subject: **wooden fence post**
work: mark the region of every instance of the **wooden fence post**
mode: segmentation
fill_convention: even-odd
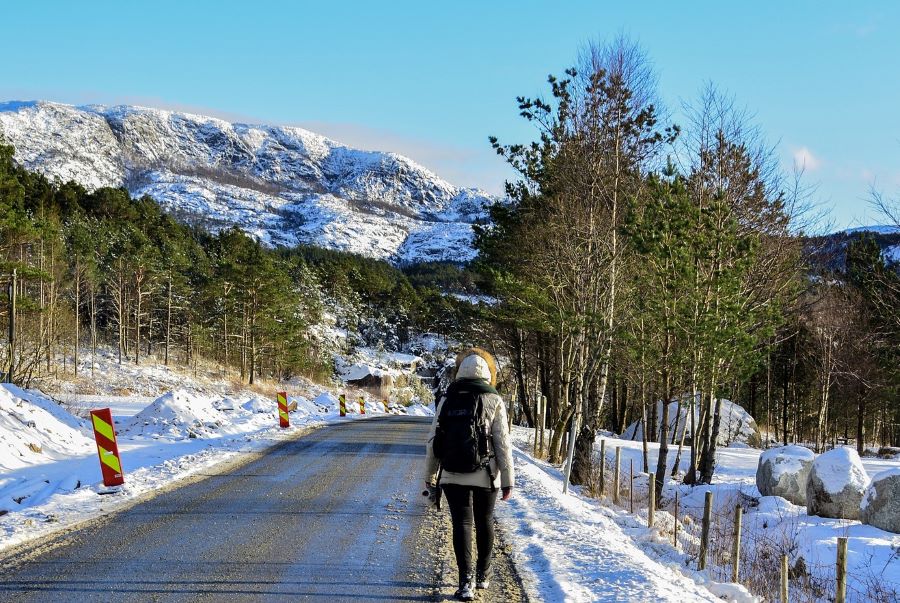
[[[655,493],[655,485],[652,479],[652,474],[647,474],[651,476],[649,483],[650,487],[649,488],[648,516],[648,528],[653,528],[654,524],[655,504],[656,506]]]
[[[735,509],[734,529],[733,536],[732,565],[732,582],[738,583],[739,579],[739,571],[742,523],[742,506],[737,505]]]
[[[789,571],[788,555],[784,554],[781,561],[781,599],[782,603],[789,603],[789,589],[788,585]]]
[[[839,537],[837,541],[836,580],[836,592],[835,603],[845,603],[846,599],[846,591],[847,553],[848,537]]]
[[[674,516],[673,545],[677,552],[678,545],[678,541],[679,499],[679,492],[676,488],[675,494],[674,505]]]
[[[629,493],[630,513],[634,515],[634,464],[633,457],[630,461],[630,480]]]
[[[619,503],[619,493],[620,472],[621,450],[621,446],[617,446],[615,452],[614,482],[613,487],[613,501],[617,506]]]
[[[606,443],[605,439],[601,439],[600,452],[601,461],[600,468],[600,487],[599,494],[602,499],[605,491],[605,451]]]
[[[702,571],[706,568],[708,552],[711,518],[713,495],[712,491],[707,491],[705,495],[704,515],[703,516],[699,559],[698,562],[698,570]]]
[[[8,287],[9,306],[8,321],[8,329],[9,363],[5,381],[10,384],[14,383],[16,342],[16,319],[17,309],[16,305],[17,285],[17,270],[13,269]]]
[[[538,421],[540,429],[540,435],[539,454],[543,455],[545,436],[546,414],[547,402],[546,396],[542,395],[539,397],[540,411],[539,419]]]

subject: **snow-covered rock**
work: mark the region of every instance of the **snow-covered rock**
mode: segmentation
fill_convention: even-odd
[[[245,411],[256,414],[257,413],[276,413],[276,404],[275,400],[266,398],[253,397],[242,404],[241,406]]]
[[[860,518],[863,523],[894,533],[900,533],[900,466],[880,472],[873,477],[870,484],[866,490],[860,505]]]
[[[213,231],[236,225],[268,245],[313,244],[403,263],[430,261],[466,262],[474,258],[472,224],[486,221],[493,198],[479,190],[457,188],[413,161],[393,153],[356,150],[301,128],[233,123],[199,115],[129,106],[71,106],[46,101],[0,103],[0,136],[16,148],[16,161],[57,181],[76,180],[88,189],[125,186],[134,196],[150,195],[177,217],[206,226]]]
[[[334,411],[338,410],[339,406],[339,401],[336,396],[328,392],[323,392],[314,399],[313,402],[317,406]],[[350,405],[350,401],[348,401],[348,406]]]
[[[761,454],[756,474],[756,484],[762,496],[780,496],[794,504],[803,506],[807,504],[806,497],[806,492],[809,475],[815,456],[814,452],[802,446],[791,445],[782,447],[770,449]]]
[[[758,448],[762,443],[759,429],[751,415],[741,406],[726,399],[722,399],[720,429],[717,439],[718,446],[728,446],[736,442]],[[669,438],[678,429],[675,437],[676,441],[680,441],[683,433],[688,441],[691,435],[689,395],[687,400],[683,401],[680,414],[678,410],[678,401],[669,403]],[[631,424],[622,435],[623,439],[637,440],[641,438],[641,419]],[[699,430],[700,414],[700,405],[699,400],[694,406],[694,424]],[[657,424],[661,424],[663,407],[661,400],[656,404]]]
[[[821,454],[814,461],[808,478],[806,495],[808,514],[817,516],[844,519],[859,519],[860,507],[863,495],[869,482],[869,478],[856,451],[847,447],[839,447]]]
[[[160,397],[143,410],[136,414],[130,422],[125,426],[123,431],[131,435],[140,435],[153,437],[188,438],[206,437],[214,434],[222,424],[220,411],[216,409],[214,399],[203,397],[181,390],[175,390]]]
[[[435,412],[432,407],[426,406],[420,403],[416,403],[411,405],[405,409],[406,414],[413,416],[434,416]]]

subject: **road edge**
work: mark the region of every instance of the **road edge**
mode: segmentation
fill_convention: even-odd
[[[70,523],[61,524],[58,528],[6,547],[0,544],[0,563],[6,568],[10,568],[52,549],[73,532],[111,519],[121,513],[163,494],[191,485],[232,470],[237,469],[323,428],[333,425],[333,423],[322,423],[313,425],[302,426],[294,433],[259,449],[237,454],[232,457],[205,467],[199,472],[186,475],[128,500],[115,501],[112,508]]]

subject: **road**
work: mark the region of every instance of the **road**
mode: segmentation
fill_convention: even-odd
[[[393,417],[351,421],[326,427],[277,446],[252,461],[176,489],[9,558],[0,560],[0,601],[276,601],[285,600],[380,601],[444,600],[452,592],[446,539],[447,519],[425,505],[420,495],[421,467],[428,420]],[[522,599],[508,558],[498,556],[497,596],[510,600]]]

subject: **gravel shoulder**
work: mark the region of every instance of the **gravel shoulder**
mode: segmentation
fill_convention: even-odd
[[[429,505],[417,537],[416,548],[422,551],[421,556],[422,566],[429,568],[432,586],[430,601],[455,601],[453,594],[457,588],[457,570],[451,542],[451,521],[445,504],[443,510],[438,510],[433,506]],[[499,601],[515,603],[527,603],[528,599],[520,577],[510,557],[511,549],[506,543],[504,534],[500,525],[495,525],[496,536],[491,586],[485,591],[478,591],[479,601]]]

